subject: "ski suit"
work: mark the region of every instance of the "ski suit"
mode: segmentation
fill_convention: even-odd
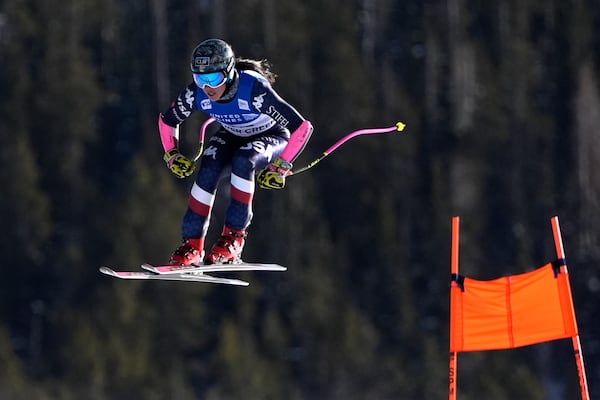
[[[202,90],[193,83],[187,86],[179,95],[176,101],[160,116],[159,123],[175,129],[195,111],[201,111],[213,118],[220,124],[220,128],[209,140],[200,160],[200,168],[191,191],[187,210],[182,222],[182,237],[187,238],[205,237],[209,226],[211,212],[220,178],[230,173],[230,202],[225,213],[225,225],[238,230],[245,230],[249,225],[252,218],[252,201],[255,188],[255,172],[263,168],[283,153],[290,137],[290,133],[300,129],[306,121],[295,109],[278,95],[263,76],[252,70],[236,71],[235,77],[228,87],[224,95],[225,100],[211,101]],[[165,138],[165,129],[161,129],[161,138],[166,152],[177,145],[177,133],[175,139]]]

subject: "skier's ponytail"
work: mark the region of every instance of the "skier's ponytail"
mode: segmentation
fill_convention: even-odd
[[[269,62],[265,59],[261,60],[257,60],[241,58],[236,58],[235,63],[235,67],[239,70],[252,70],[259,73],[269,81],[269,83],[273,84],[278,76],[275,73],[271,71],[271,66]]]

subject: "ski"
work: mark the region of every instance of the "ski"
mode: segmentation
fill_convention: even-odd
[[[220,264],[204,265],[176,266],[163,265],[161,266],[154,266],[150,264],[142,264],[142,268],[146,270],[160,275],[181,274],[203,274],[207,272],[228,272],[251,271],[286,271],[287,268],[278,264],[250,263],[245,263]]]
[[[136,280],[151,280],[174,281],[200,282],[231,285],[244,286],[249,286],[248,282],[242,280],[218,277],[216,277],[204,274],[191,274],[185,273],[162,275],[150,272],[138,271],[117,271],[106,266],[100,267],[100,272],[107,275],[121,279]]]

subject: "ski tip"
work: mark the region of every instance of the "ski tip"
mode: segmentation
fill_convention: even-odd
[[[250,285],[249,282],[241,280],[234,279],[227,282],[221,282],[223,283],[235,286],[239,286],[246,287]]]
[[[405,124],[404,123],[399,121],[399,122],[396,123],[397,131],[403,131],[405,127]]]
[[[104,274],[112,276],[116,276],[116,274],[114,270],[106,266],[103,266],[99,268],[99,271]]]

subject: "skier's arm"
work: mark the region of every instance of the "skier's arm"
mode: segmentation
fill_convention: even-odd
[[[268,85],[261,81],[257,81],[253,89],[252,97],[255,98],[259,97],[263,100],[259,107],[257,107],[258,111],[263,113],[269,116],[282,126],[287,128],[292,132],[287,146],[280,157],[290,164],[302,152],[311,136],[313,130],[312,124],[301,115],[298,111],[282,98]]]
[[[304,120],[296,130],[291,134],[290,138],[286,147],[280,156],[281,159],[291,164],[304,149],[313,132],[313,127],[310,121]]]
[[[161,140],[165,153],[178,147],[179,135],[179,126],[171,126],[165,122],[163,114],[159,114],[158,123],[159,131]]]
[[[158,124],[161,142],[165,153],[163,158],[170,170],[179,178],[183,178],[191,175],[195,168],[195,163],[180,153],[178,148],[179,138],[179,125],[190,116],[194,109],[194,99],[195,87],[192,83],[184,90],[165,112],[159,115]]]

